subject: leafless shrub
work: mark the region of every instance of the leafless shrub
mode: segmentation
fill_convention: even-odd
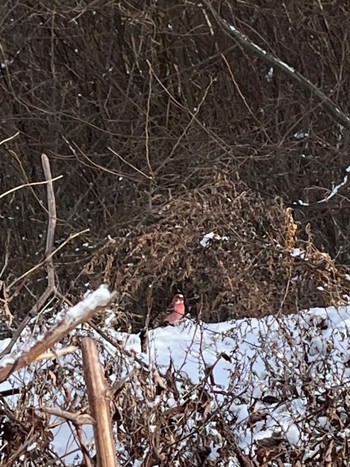
[[[90,227],[92,232],[66,250],[58,270],[63,291],[69,290],[89,250],[81,244],[98,245],[107,234],[119,234],[122,228],[149,224],[152,204],[169,190],[176,195],[200,186],[214,165],[234,178],[238,176],[266,199],[278,195],[290,206],[296,206],[295,214],[305,240],[307,223],[311,221],[316,245],[344,263],[348,263],[348,185],[343,186],[336,197],[323,205],[313,204],[329,194],[332,186],[342,180],[348,163],[347,153],[348,131],[340,126],[310,93],[285,76],[281,75],[258,57],[244,50],[217,24],[209,9],[185,0],[171,2],[112,2],[82,6],[73,1],[52,7],[43,2],[3,2],[1,6],[1,37],[2,142],[19,131],[17,138],[0,145],[2,190],[40,179],[40,154],[45,151],[51,159],[53,173],[65,176],[58,188],[58,242],[75,231]],[[349,13],[345,4],[321,4],[316,0],[307,5],[301,2],[268,6],[254,2],[210,2],[216,12],[257,44],[295,69],[332,99],[343,112],[348,112],[347,81],[348,74],[346,28]],[[44,241],[38,242],[46,215],[40,203],[42,190],[33,188],[16,194],[2,209],[1,249],[9,258],[6,275],[13,277],[31,267],[44,250]],[[310,206],[292,205],[301,199]]]

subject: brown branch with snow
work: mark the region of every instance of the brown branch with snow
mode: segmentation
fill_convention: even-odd
[[[54,327],[45,333],[43,337],[37,339],[29,349],[25,351],[12,362],[6,364],[7,356],[4,365],[0,370],[0,382],[4,381],[14,372],[26,367],[38,359],[41,355],[60,341],[75,328],[82,323],[89,320],[93,314],[101,311],[110,304],[116,293],[110,293],[106,286],[101,286],[96,291],[90,294],[78,304],[70,308],[57,318],[58,322]]]

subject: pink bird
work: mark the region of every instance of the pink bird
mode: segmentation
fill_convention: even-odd
[[[179,321],[184,317],[185,311],[184,296],[181,294],[176,294],[167,309],[167,312],[163,314],[157,319],[157,323],[164,323],[175,324]]]
[[[166,316],[165,321],[169,323],[175,323],[181,320],[185,314],[185,310],[184,297],[182,294],[176,294],[173,299],[171,304],[168,306],[167,311],[168,315]]]

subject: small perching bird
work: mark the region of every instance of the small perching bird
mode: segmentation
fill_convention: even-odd
[[[152,329],[163,326],[168,324],[175,325],[184,317],[185,313],[185,309],[184,296],[181,294],[176,294],[173,298],[171,304],[167,307],[167,311],[165,313],[161,313],[153,322],[151,328]],[[142,329],[139,335],[140,339],[141,352],[146,353],[148,349],[149,344],[148,333],[148,324],[144,329]]]
[[[167,314],[164,320],[166,322],[171,323],[175,323],[179,321],[184,317],[185,311],[184,296],[181,294],[176,294],[167,309]]]
[[[184,316],[185,312],[185,308],[184,297],[182,294],[176,294],[173,298],[171,303],[168,307],[166,312],[158,316],[155,322],[156,325],[163,324],[175,324],[181,320]]]

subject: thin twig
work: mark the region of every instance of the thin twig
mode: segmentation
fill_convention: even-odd
[[[150,180],[152,180],[152,176],[149,176],[147,175],[132,164],[130,163],[126,160],[119,154],[110,147],[108,147],[106,148],[119,158],[126,164],[140,174],[146,178]]]
[[[52,179],[44,181],[38,182],[32,182],[23,184],[13,188],[4,193],[0,194],[0,199],[1,199],[6,196],[23,188],[28,187],[42,185],[49,184],[59,179],[63,178],[63,174]]]
[[[17,278],[10,284],[9,288],[13,287],[14,285],[42,266],[50,259],[70,241],[78,236],[90,231],[90,229],[85,229],[81,231],[70,235],[64,242],[47,256],[45,255],[45,259],[29,270],[24,273],[23,275],[18,278]]]
[[[0,142],[0,146],[5,143],[10,141],[19,135],[19,131],[18,130],[15,134],[5,139]]]
[[[197,106],[195,111],[193,113],[189,111],[191,118],[188,124],[186,125],[170,152],[163,160],[154,171],[154,174],[157,175],[160,170],[164,168],[172,158],[176,150],[179,146],[181,141],[187,134],[189,130],[193,123],[197,121],[197,117],[208,95],[209,91],[216,79],[211,77],[208,85],[204,91],[201,99]],[[158,80],[157,76],[155,75],[156,80]],[[148,62],[149,66],[151,64]]]

